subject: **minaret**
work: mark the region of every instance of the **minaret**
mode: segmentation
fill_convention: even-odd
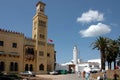
[[[36,13],[34,17],[33,18],[33,24],[32,35],[32,39],[36,40],[35,41],[36,56],[36,66],[35,64],[36,68],[36,72],[38,73],[42,73],[47,72],[47,26],[48,18],[46,14],[45,16],[45,6],[46,4],[40,1],[36,4]],[[43,69],[41,72],[40,67],[41,65],[43,68]]]
[[[76,44],[73,49],[73,63],[76,64],[77,64],[78,58],[78,50]]]

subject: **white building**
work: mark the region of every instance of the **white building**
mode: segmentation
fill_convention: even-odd
[[[96,59],[88,60],[88,62],[82,62],[81,59],[78,59],[78,50],[76,44],[73,48],[73,60],[72,60],[69,62],[62,64],[57,64],[56,66],[56,70],[64,70],[62,69],[69,71],[71,69],[75,69],[73,71],[77,72],[79,71],[83,72],[81,71],[85,71],[88,72],[86,71],[96,70],[100,70],[101,63],[100,59]]]
[[[92,62],[97,63],[99,64],[99,68],[101,68],[101,59],[90,59],[92,60],[88,60],[88,62]]]

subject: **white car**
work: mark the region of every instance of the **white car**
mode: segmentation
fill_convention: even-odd
[[[35,77],[35,73],[30,71],[23,71],[25,72],[21,72],[20,75],[25,76],[31,76]]]
[[[57,75],[59,73],[57,71],[53,71],[48,74],[52,75]]]

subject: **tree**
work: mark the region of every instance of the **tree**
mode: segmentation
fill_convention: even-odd
[[[117,59],[118,60],[117,65],[120,66],[120,35],[118,39],[117,40],[117,42],[119,47],[119,51]]]
[[[96,49],[100,50],[101,58],[101,70],[104,69],[105,71],[105,53],[108,41],[108,39],[100,36],[99,38],[95,40],[96,41],[92,43],[93,47],[93,49],[98,48]]]
[[[108,68],[111,69],[111,64],[113,60],[114,63],[114,70],[116,66],[116,59],[118,55],[119,51],[119,47],[117,41],[115,40],[109,39],[109,41],[106,48],[106,60],[108,63]]]
[[[106,60],[108,63],[108,69],[112,70],[111,69],[111,65],[112,61],[113,61],[112,56],[110,52],[111,52],[110,48],[107,48],[107,50],[105,54],[106,54]]]
[[[116,68],[116,59],[118,55],[119,51],[119,47],[116,40],[113,40],[112,43],[112,47],[111,51],[113,55],[114,68],[115,70]]]

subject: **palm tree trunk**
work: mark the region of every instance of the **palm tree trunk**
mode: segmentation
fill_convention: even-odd
[[[103,53],[101,53],[101,72],[103,68]]]
[[[110,69],[109,62],[108,60],[108,69]]]
[[[108,69],[111,70],[111,62],[109,60],[108,65]]]
[[[116,60],[114,58],[114,69],[116,69]]]
[[[110,71],[111,69],[111,61],[110,63]]]
[[[101,54],[101,70],[105,70],[105,57],[104,50],[100,50]]]

